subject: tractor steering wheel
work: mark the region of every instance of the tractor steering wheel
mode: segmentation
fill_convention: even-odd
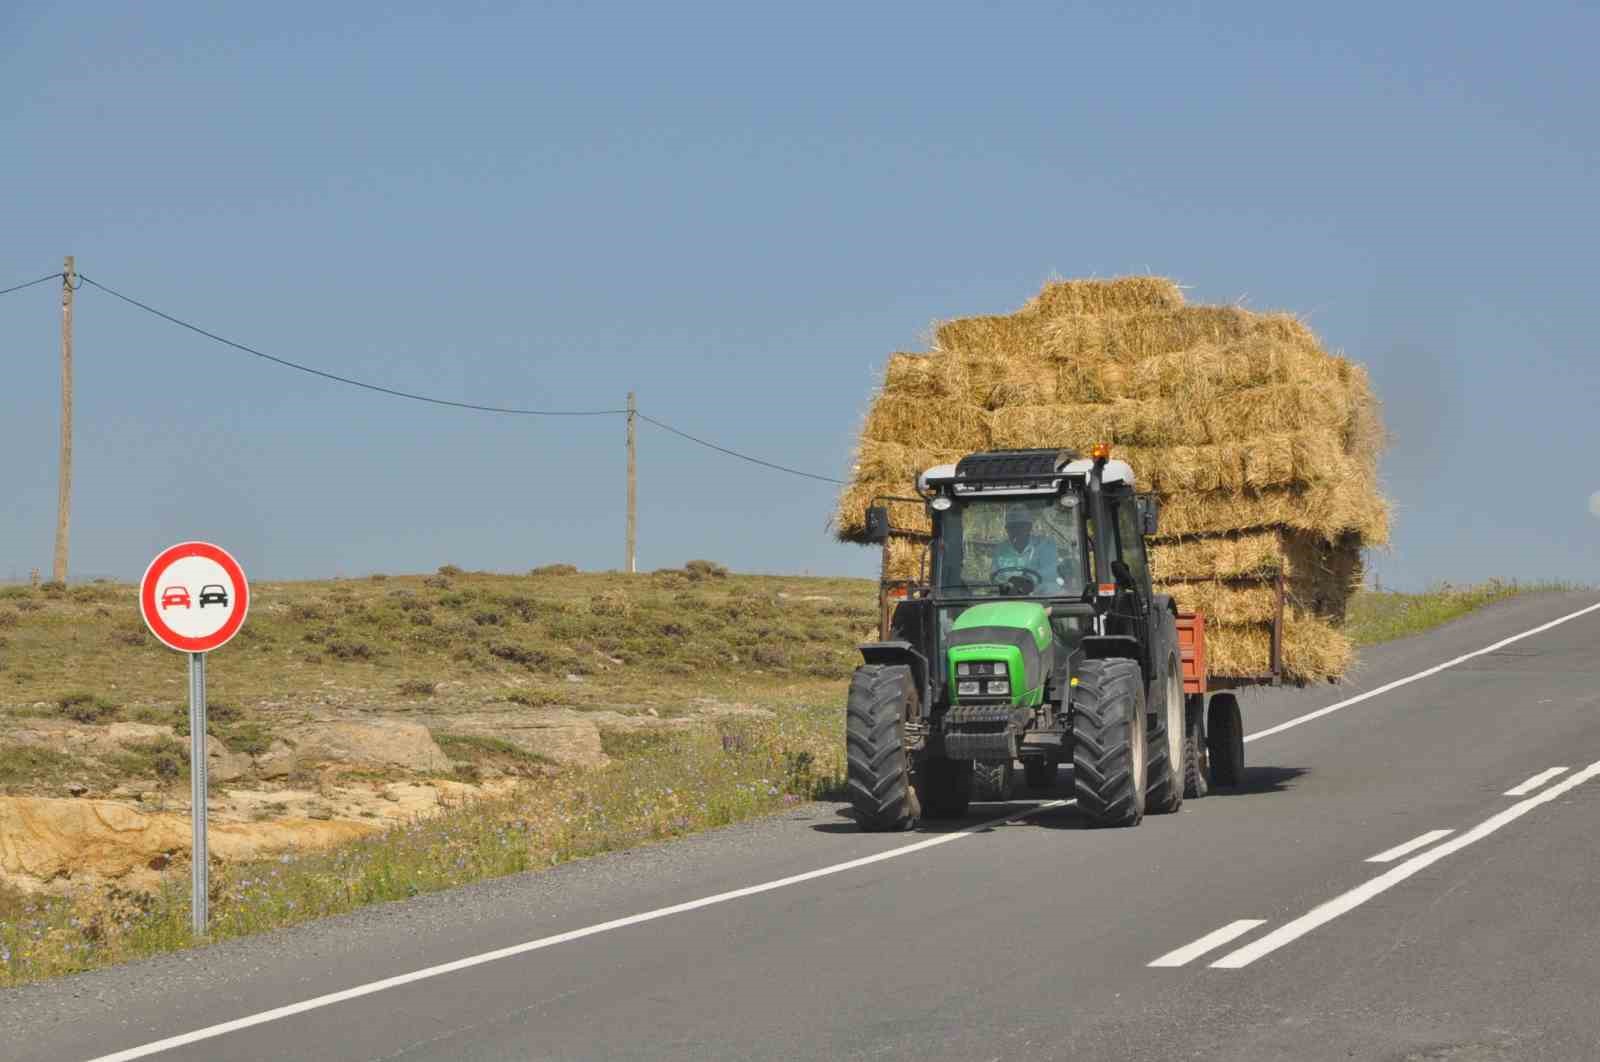
[[[1034,592],[1042,581],[1040,574],[1030,568],[1019,566],[1004,566],[994,570],[991,574],[991,580],[1003,590],[1015,596],[1025,596]]]

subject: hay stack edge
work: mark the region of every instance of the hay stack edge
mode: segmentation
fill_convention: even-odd
[[[1348,668],[1353,650],[1340,629],[1347,602],[1362,578],[1362,550],[1388,540],[1389,507],[1379,488],[1377,466],[1384,439],[1379,407],[1364,367],[1324,350],[1314,333],[1291,314],[1257,314],[1232,306],[1187,305],[1176,284],[1158,276],[1052,282],[1015,314],[954,319],[936,328],[932,352],[892,354],[860,432],[854,468],[833,522],[840,540],[865,542],[865,511],[875,495],[913,495],[918,472],[977,450],[1056,446],[1083,452],[1102,440],[1133,467],[1140,490],[1156,492],[1162,503],[1161,528],[1150,561],[1158,592],[1171,594],[1181,609],[1206,613],[1210,672],[1222,676],[1260,675],[1270,670],[1270,635],[1279,573],[1285,581],[1283,675],[1291,683],[1338,678]],[[916,540],[896,538],[885,548],[885,578],[918,578],[924,552]],[[894,526],[927,532],[930,525],[921,505],[900,503],[891,508]]]

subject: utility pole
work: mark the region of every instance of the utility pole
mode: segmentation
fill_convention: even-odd
[[[626,528],[626,558],[625,571],[630,574],[637,573],[636,543],[637,522],[636,497],[636,408],[635,393],[629,392],[627,396],[627,505]]]
[[[53,581],[63,584],[67,581],[70,510],[72,446],[72,313],[75,282],[75,261],[73,256],[67,256],[64,261],[62,297],[61,356],[62,376],[58,518],[54,546]]]

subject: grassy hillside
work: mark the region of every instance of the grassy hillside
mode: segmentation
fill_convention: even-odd
[[[425,717],[452,754],[466,763],[486,752],[485,743],[451,739],[450,720],[488,713],[505,718],[551,706],[672,720],[712,705],[768,699],[789,688],[839,687],[857,661],[853,646],[875,628],[875,587],[863,580],[736,576],[700,561],[685,569],[646,575],[580,574],[559,566],[521,576],[478,574],[447,567],[435,575],[255,585],[249,620],[234,641],[212,655],[207,673],[213,732],[236,753],[256,756],[307,720],[328,716]],[[0,749],[8,729],[37,716],[101,725],[120,721],[175,726],[179,737],[187,728],[185,660],[150,637],[138,615],[133,585],[98,583],[70,587],[0,587]],[[71,778],[88,782],[92,795],[125,780],[147,785],[178,784],[171,747],[104,762],[76,762],[66,753],[43,750],[3,757],[0,791],[47,791]]]

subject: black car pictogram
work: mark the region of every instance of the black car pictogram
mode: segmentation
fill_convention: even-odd
[[[203,608],[209,604],[217,604],[227,608],[228,602],[228,595],[226,590],[223,586],[216,584],[210,584],[202,586],[199,596],[199,607]]]

